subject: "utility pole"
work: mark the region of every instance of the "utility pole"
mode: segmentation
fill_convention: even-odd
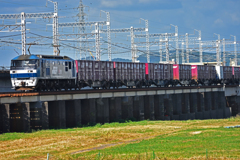
[[[223,66],[226,66],[226,62],[225,51],[225,39],[224,37],[222,42],[223,46]]]
[[[231,35],[233,38],[234,36],[234,48],[235,62],[235,66],[237,66],[237,48],[236,44],[237,46],[236,40],[236,36]]]
[[[194,29],[195,32],[196,30],[199,34],[198,41],[199,39],[199,51],[200,59],[200,63],[203,63],[203,54],[202,56],[203,52],[201,38],[201,30],[198,30]]]
[[[146,39],[146,46],[147,58],[147,62],[150,63],[150,52],[149,37],[149,33],[148,20],[146,20],[142,18],[139,19],[145,21],[145,25]]]
[[[111,51],[111,39],[110,24],[110,13],[105,11],[101,10],[102,12],[106,13],[107,19],[107,33],[108,47],[108,58],[110,62],[112,60]]]
[[[21,19],[21,33],[22,39],[21,37],[22,45],[22,55],[26,55],[26,18],[53,18],[54,14],[55,13],[26,13],[22,12],[21,14],[2,14],[0,15],[0,19]]]
[[[181,52],[182,58],[182,63],[185,63],[184,52],[184,42],[182,42],[182,54]]]
[[[116,29],[112,29],[108,32],[113,33],[130,33],[131,39],[131,52],[132,62],[135,62],[136,60],[136,58],[134,58],[136,53],[134,52],[136,52],[134,48],[135,48],[134,45],[135,45],[134,43],[134,39],[132,39],[133,34],[135,37],[134,32],[142,32],[146,31],[146,28],[139,28],[129,27],[131,28]],[[100,30],[100,33],[106,33],[109,31],[107,30]]]
[[[221,65],[221,61],[220,48],[220,41],[221,43],[220,38],[220,34],[219,34],[213,33],[218,36],[218,40],[216,42],[216,53],[217,65],[220,66]]]
[[[57,54],[59,45],[58,40],[58,3],[56,2],[54,2],[50,0],[47,0],[50,2],[54,4],[54,8],[53,23],[53,48],[54,46],[53,51],[54,55],[58,55],[59,54],[58,52]]]
[[[176,59],[178,65],[179,63],[179,53],[178,48],[179,50],[178,43],[178,26],[176,26],[172,24],[170,25],[174,27],[175,27],[175,34],[176,40],[175,38],[176,48]]]
[[[82,0],[80,0],[78,8],[79,9],[79,13],[77,14],[78,18],[78,23],[79,21],[80,26],[78,26],[78,33],[82,35],[83,34],[84,36],[85,32],[85,19],[86,13],[85,15],[84,8],[87,6],[84,6]],[[85,38],[85,36],[82,37],[81,35],[79,38],[80,42],[79,43],[80,51],[79,49],[80,59],[82,59],[82,51],[81,49],[83,44],[83,48],[85,48],[82,50],[86,50],[85,47],[86,47],[85,42],[82,41],[83,38]],[[86,58],[86,54],[85,52],[85,56]]]
[[[189,49],[188,38],[189,34],[187,33],[185,34],[186,48],[186,60],[188,64],[189,62]]]
[[[101,60],[100,53],[100,38],[99,29],[99,25],[97,22],[95,25],[95,34],[96,32],[95,36],[96,38],[95,39],[96,43],[95,41],[96,45],[96,60],[99,61]]]

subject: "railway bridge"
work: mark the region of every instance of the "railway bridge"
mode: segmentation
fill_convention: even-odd
[[[226,118],[239,113],[240,109],[239,86],[194,86],[190,87],[173,87],[165,88],[155,87],[136,89],[138,88],[129,89],[91,90],[49,92],[16,92],[0,93],[0,133],[11,132],[28,132],[32,130],[56,128],[55,129],[76,127],[89,124],[104,123],[129,120],[142,120],[146,119],[153,120],[177,120],[200,119],[207,119]]]

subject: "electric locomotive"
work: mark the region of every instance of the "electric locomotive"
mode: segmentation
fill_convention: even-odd
[[[20,55],[11,60],[11,69],[10,67],[11,82],[14,90],[55,90],[64,88],[65,89],[70,89],[75,87],[76,76],[75,61],[72,59],[66,56],[39,55]]]

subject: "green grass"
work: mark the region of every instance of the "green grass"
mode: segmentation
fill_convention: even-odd
[[[226,158],[240,158],[240,128],[234,128],[228,129],[221,127],[222,128],[200,129],[189,129],[180,131],[173,134],[167,135],[169,134],[159,136],[153,139],[145,140],[138,143],[134,143],[106,149],[102,150],[92,151],[91,152],[74,155],[72,155],[72,158],[84,158],[89,157],[90,159],[94,157],[99,157],[100,152],[100,158],[119,159],[134,159],[140,157],[143,159],[151,159],[155,156],[159,158],[168,158],[172,159],[183,158],[206,158],[206,150],[208,157],[217,158],[225,157]],[[198,134],[191,134],[197,131],[202,131]]]
[[[168,121],[152,121],[146,120],[137,122],[127,121],[124,123],[114,122],[116,123],[98,124],[91,126],[85,126],[81,128],[61,129],[57,130],[53,129],[49,130],[34,131],[31,133],[8,133],[0,135],[0,159],[30,159],[45,159],[47,154],[50,153],[52,159],[106,159],[141,159],[145,160],[154,159],[205,159],[207,155],[209,159],[220,158],[229,159],[240,158],[240,128],[233,128],[227,129],[223,127],[225,126],[240,125],[240,117],[236,118],[209,120]],[[116,146],[99,150],[94,150],[79,154],[71,154],[71,153],[82,150],[94,148],[105,144],[119,144]],[[129,141],[139,139],[139,140],[132,142]]]

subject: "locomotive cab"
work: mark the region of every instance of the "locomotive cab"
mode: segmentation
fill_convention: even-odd
[[[40,66],[39,59],[37,56],[31,55],[22,55],[12,59],[11,64],[10,72],[11,80],[12,85],[15,90],[22,89],[20,88],[25,88],[25,90],[31,90],[36,86],[38,78],[39,68]]]

